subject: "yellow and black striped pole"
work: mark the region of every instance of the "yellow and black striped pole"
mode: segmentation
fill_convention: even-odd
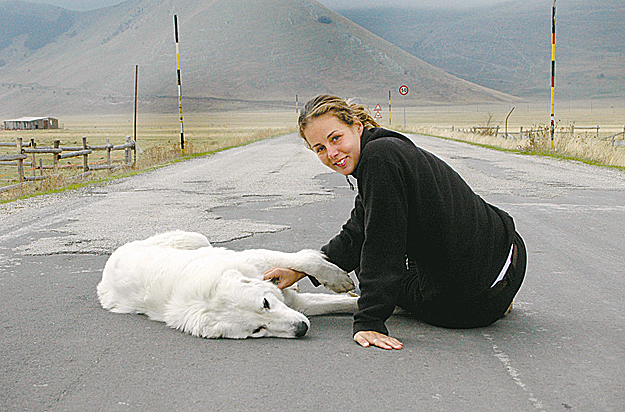
[[[137,113],[138,91],[138,83],[139,67],[140,66],[136,65],[135,76],[135,88],[134,111],[133,134],[134,143],[135,141],[134,159],[133,166],[136,166],[136,152],[137,130]]]
[[[555,81],[556,39],[556,0],[554,0],[553,4],[552,15],[552,52],[551,75],[551,123],[550,127],[551,141],[551,150],[554,150],[554,143],[555,121]]]
[[[180,62],[179,47],[178,24],[177,15],[174,15],[175,42],[176,46],[177,72],[178,94],[179,111],[180,119],[180,124],[181,150],[184,151],[184,138],[183,115],[182,97],[181,86],[181,77]]]

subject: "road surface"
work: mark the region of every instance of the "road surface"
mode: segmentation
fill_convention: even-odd
[[[268,248],[289,251],[320,247],[337,232],[349,215],[354,195],[343,177],[324,168],[293,134],[181,163],[103,185],[0,205],[0,411],[375,411],[568,411],[623,411],[625,387],[625,173],[573,162],[501,152],[423,136],[412,136],[417,144],[447,160],[481,196],[512,214],[529,251],[527,276],[511,315],[489,327],[471,330],[450,330],[433,327],[407,317],[394,316],[387,323],[392,334],[404,342],[404,350],[392,352],[358,346],[351,340],[351,316],[312,317],[311,331],[303,339],[207,340],[185,335],[143,316],[112,314],[99,307],[95,290],[108,254],[123,243],[171,229],[200,231],[216,244],[239,250],[246,248]]]

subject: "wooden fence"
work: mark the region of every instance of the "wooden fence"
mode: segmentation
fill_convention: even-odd
[[[38,147],[33,138],[29,143],[24,143],[22,138],[18,138],[16,143],[0,142],[0,147],[16,147],[16,154],[0,155],[0,166],[12,166],[17,168],[19,183],[12,185],[0,187],[0,192],[18,187],[24,183],[49,178],[52,174],[44,174],[44,170],[51,170],[54,175],[59,169],[74,168],[80,168],[83,172],[78,176],[84,176],[95,170],[113,170],[122,167],[132,167],[136,158],[136,143],[129,135],[123,145],[113,145],[107,140],[106,145],[96,146],[89,146],[85,136],[82,140],[82,146],[71,147],[61,145],[59,140],[55,140],[52,147]],[[95,151],[106,151],[106,164],[89,164],[88,156]],[[120,164],[113,164],[111,160],[111,151],[125,150],[124,162]],[[82,164],[60,166],[59,161],[64,159],[82,157]],[[51,163],[43,164],[42,155],[52,155]],[[33,176],[26,176],[24,166],[30,166],[33,172]],[[37,154],[39,158],[37,163]]]
[[[542,129],[525,129],[521,126],[518,132],[511,132],[501,131],[501,126],[494,126],[476,127],[478,126],[468,129],[456,128],[452,127],[449,129],[458,131],[507,138],[517,138],[522,139],[531,135],[537,135],[548,132],[548,126]],[[578,135],[580,131],[593,131],[591,134],[599,140],[609,140],[612,146],[621,146],[625,145],[625,126],[623,127],[623,131],[614,134],[603,136],[600,135],[600,126],[582,127],[572,125],[569,127],[560,129],[559,133],[560,133],[573,137],[577,131]]]

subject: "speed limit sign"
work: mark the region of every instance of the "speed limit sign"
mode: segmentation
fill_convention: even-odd
[[[409,89],[407,85],[402,85],[399,87],[399,91],[400,95],[404,96],[403,100],[404,102],[404,130],[406,127],[406,96],[409,92]]]

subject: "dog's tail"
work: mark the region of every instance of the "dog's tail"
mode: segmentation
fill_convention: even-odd
[[[178,230],[176,231],[168,232],[156,235],[142,241],[144,244],[167,247],[178,249],[193,250],[203,247],[207,247],[211,246],[207,238],[203,234],[192,232],[187,232]]]

